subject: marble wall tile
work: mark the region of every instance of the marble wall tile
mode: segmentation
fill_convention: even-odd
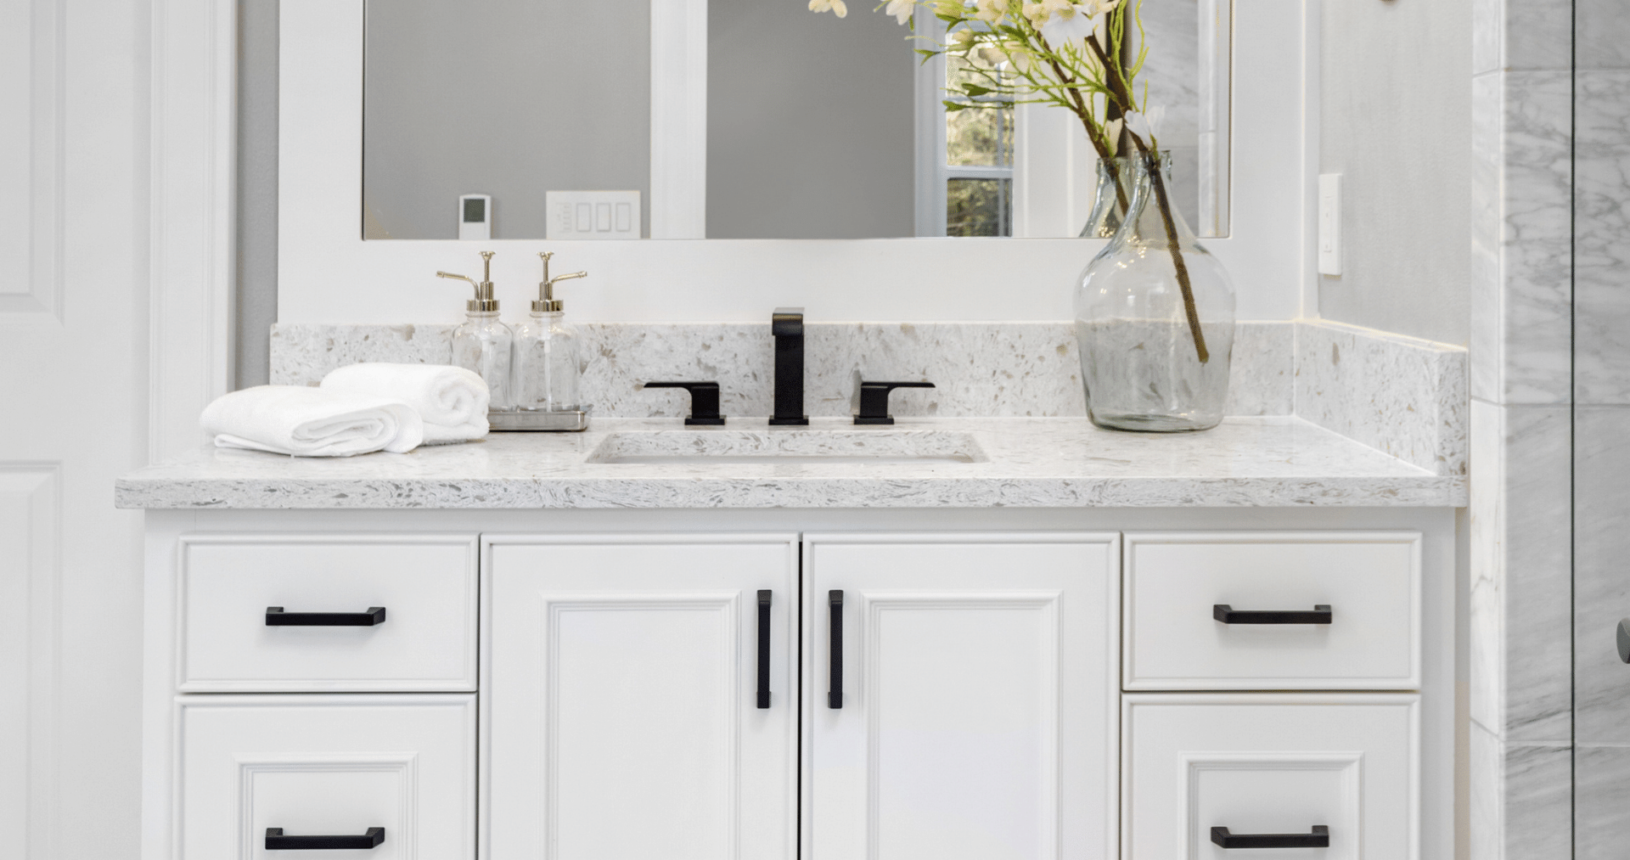
[[[1630,748],[1598,746],[1580,743],[1575,760],[1575,816],[1577,860],[1623,860],[1630,848],[1626,840],[1630,830]]]
[[[1497,70],[1558,70],[1571,68],[1572,59],[1572,0],[1473,0],[1473,74]],[[1584,2],[1615,2],[1615,0],[1580,0]]]
[[[1472,718],[1507,741],[1563,742],[1572,736],[1572,693],[1570,635],[1572,619],[1570,520],[1570,417],[1568,407],[1501,407],[1473,400],[1472,415],[1469,656]]]
[[[1472,725],[1470,740],[1469,856],[1475,860],[1572,860],[1572,782],[1571,749],[1565,744],[1506,744],[1481,726]]]
[[[806,400],[811,416],[849,416],[856,372],[872,380],[930,380],[939,387],[931,391],[898,391],[890,400],[895,415],[1083,417],[1085,413],[1078,356],[1070,323],[808,324],[806,346]],[[713,379],[720,381],[725,415],[768,415],[773,391],[772,339],[767,324],[610,324],[582,323],[584,365],[583,391],[597,414],[610,417],[674,417],[688,409],[683,392],[640,390],[646,380]],[[452,326],[335,326],[295,324],[273,327],[271,381],[275,384],[315,385],[332,368],[362,361],[445,363]],[[1241,323],[1236,333],[1228,410],[1233,415],[1290,415],[1293,410],[1294,323],[1284,322]]]
[[[1622,0],[1573,0],[1576,33],[1575,54],[1578,69],[1630,69],[1630,17]]]
[[[1440,475],[1461,476],[1467,474],[1468,423],[1465,349],[1328,322],[1302,322],[1297,328],[1296,415]]]
[[[1474,80],[1474,159],[1482,166],[1474,169],[1474,238],[1471,351],[1474,361],[1472,395],[1496,403],[1564,403],[1571,395],[1571,184],[1571,71],[1495,72]]]
[[[1630,743],[1630,666],[1619,662],[1615,645],[1615,628],[1620,619],[1630,616],[1630,444],[1625,443],[1625,428],[1630,420],[1630,407],[1614,406],[1576,406],[1574,441],[1574,487],[1575,619],[1574,632],[1576,738],[1582,743]]]
[[[1630,70],[1580,71],[1576,77],[1575,225],[1574,230],[1575,276],[1575,398],[1579,403],[1630,404]],[[1620,6],[1618,20],[1630,22],[1630,10]],[[1630,25],[1619,25],[1618,33],[1630,39]]]

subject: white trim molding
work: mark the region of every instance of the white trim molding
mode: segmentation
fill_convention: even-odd
[[[151,111],[149,458],[157,461],[194,448],[203,437],[197,427],[198,414],[209,401],[231,389],[232,373],[235,270],[235,202],[237,7],[235,0],[152,0]]]
[[[11,274],[0,283],[0,324],[62,324],[63,229],[65,80],[64,3],[54,0],[23,0],[12,5],[0,23],[0,47],[7,55],[0,69],[0,103],[7,107],[7,115],[28,120],[10,124],[0,138],[0,199],[7,203],[0,211],[0,249],[9,261],[21,261],[21,275]]]

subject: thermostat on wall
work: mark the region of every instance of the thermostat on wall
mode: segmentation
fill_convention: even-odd
[[[551,240],[576,239],[637,239],[641,237],[640,191],[547,191],[546,196],[546,207],[548,215],[547,238]]]
[[[492,211],[491,199],[490,195],[469,194],[459,197],[458,238],[462,240],[486,241],[491,239]]]

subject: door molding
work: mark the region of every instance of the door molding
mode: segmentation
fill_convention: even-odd
[[[235,212],[236,197],[237,7],[235,0],[152,0],[150,117],[148,455],[153,462],[190,450],[203,440],[196,421],[203,407],[232,386],[234,294],[236,275]]]

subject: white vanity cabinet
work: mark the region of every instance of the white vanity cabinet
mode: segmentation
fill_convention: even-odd
[[[494,858],[667,858],[678,860],[795,858],[797,835],[795,637],[798,566],[796,535],[492,537],[485,542],[484,757],[485,855]]]
[[[1453,856],[1453,527],[1447,512],[1102,512],[442,512],[158,512],[149,515],[144,860],[259,860],[307,857],[596,860],[607,857],[769,860],[930,857],[940,860],[1222,860],[1251,857],[1398,860]],[[1243,837],[1329,834],[1328,847],[1224,848],[1210,839],[1216,826]],[[1254,624],[1250,615],[1219,621],[1218,606],[1245,613],[1328,611],[1327,623]],[[291,855],[265,841],[275,827],[287,837],[332,836],[349,846]],[[269,606],[324,623],[283,625]]]

